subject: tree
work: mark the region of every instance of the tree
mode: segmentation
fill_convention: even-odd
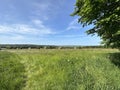
[[[93,24],[94,27],[91,29],[86,31],[88,35],[89,34],[93,34],[93,36],[96,32],[98,36],[100,36],[103,41],[103,45],[104,44],[108,46],[117,47],[115,48],[120,48],[120,0],[77,0],[75,5],[75,9],[73,14],[72,14],[73,16],[76,15],[81,17],[77,21],[83,25],[83,27],[88,25]]]

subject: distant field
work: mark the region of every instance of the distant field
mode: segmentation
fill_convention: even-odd
[[[118,50],[116,49],[85,49],[73,50],[68,49],[64,50],[65,49],[59,50],[55,49],[51,50],[52,49],[36,50],[38,49],[34,50],[30,49],[32,50],[13,50],[1,51],[0,54],[0,90],[120,90],[120,54]]]

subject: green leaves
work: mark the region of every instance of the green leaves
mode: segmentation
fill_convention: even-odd
[[[94,27],[86,32],[89,34],[93,34],[96,33],[102,38],[105,43],[103,44],[110,46],[112,42],[112,45],[116,44],[117,41],[118,43],[118,39],[116,42],[116,37],[114,37],[117,32],[117,37],[118,35],[119,30],[120,32],[120,1],[118,0],[77,0],[75,6],[76,6],[73,14],[72,14],[73,16],[76,15],[81,17],[78,19],[79,23],[83,24],[83,26],[90,25],[90,24],[94,24]]]

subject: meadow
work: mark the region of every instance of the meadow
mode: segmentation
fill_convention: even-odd
[[[69,49],[60,49],[62,50],[54,49],[38,49],[34,50],[30,49],[32,50],[12,50],[0,51],[0,90],[120,90],[120,55],[119,50],[115,49],[75,49],[77,50]]]

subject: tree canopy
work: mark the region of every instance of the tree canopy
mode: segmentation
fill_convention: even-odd
[[[93,34],[97,33],[98,37],[99,35],[103,41],[104,44],[108,46],[117,47],[115,48],[120,48],[120,0],[76,0],[75,9],[73,15],[72,13],[73,17],[75,15],[79,16],[78,22],[82,24],[84,26],[82,27],[92,24],[94,24],[94,27],[92,29],[88,30],[87,29],[87,34]]]

